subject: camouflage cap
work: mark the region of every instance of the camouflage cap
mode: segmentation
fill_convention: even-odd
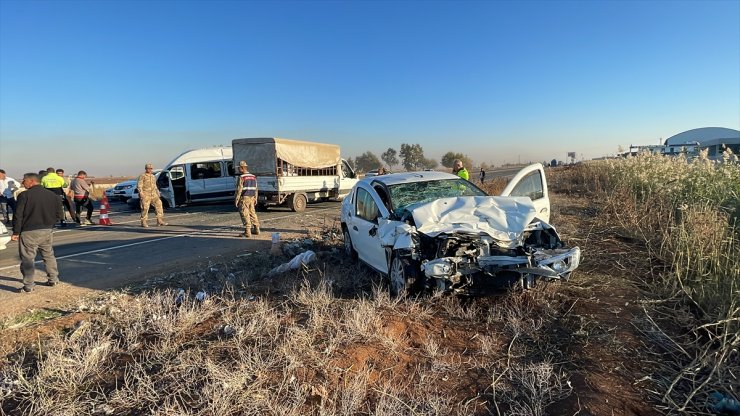
[[[145,166],[145,169],[152,168],[153,170],[153,165],[151,163],[147,163]]]
[[[242,161],[239,162],[239,167],[246,167],[248,166],[246,162],[242,160]]]

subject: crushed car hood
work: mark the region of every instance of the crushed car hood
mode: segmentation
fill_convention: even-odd
[[[455,233],[476,234],[485,233],[502,243],[513,243],[516,247],[519,238],[535,217],[537,212],[531,200],[525,197],[467,196],[466,197],[444,198],[422,204],[414,207],[411,211],[417,231],[432,237],[442,233],[449,234]]]
[[[410,248],[414,245],[411,235],[421,233],[434,238],[441,234],[468,234],[479,235],[484,234],[492,237],[500,248],[515,248],[523,244],[523,233],[529,229],[536,217],[536,210],[531,200],[526,197],[508,197],[470,196],[462,197],[443,198],[430,202],[408,207],[414,221],[415,227],[403,222],[383,219],[379,220],[379,237],[383,246],[391,246],[395,249]],[[543,223],[541,226],[552,227]]]
[[[536,217],[536,210],[531,200],[525,197],[505,197],[471,196],[463,197],[444,198],[415,206],[410,209],[418,232],[434,237],[440,234],[452,234],[456,233],[475,234],[485,233],[495,239],[500,247],[513,248],[521,244],[522,234]]]

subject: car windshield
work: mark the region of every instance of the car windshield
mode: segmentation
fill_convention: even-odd
[[[411,205],[433,201],[442,198],[465,196],[487,196],[486,193],[468,181],[463,179],[446,179],[442,180],[405,183],[388,186],[395,214],[400,216],[403,210],[405,210]]]

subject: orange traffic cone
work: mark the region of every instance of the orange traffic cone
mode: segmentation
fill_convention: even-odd
[[[106,195],[104,194],[100,202],[99,219],[99,225],[106,225],[110,226],[112,224],[108,216],[109,203]]]

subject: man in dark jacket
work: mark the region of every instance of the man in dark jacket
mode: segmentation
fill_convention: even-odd
[[[21,260],[21,272],[23,276],[23,287],[18,291],[22,293],[32,292],[34,285],[34,278],[35,270],[34,263],[37,252],[40,252],[45,265],[48,281],[47,286],[55,286],[59,281],[57,264],[52,247],[52,230],[55,223],[61,219],[63,215],[62,206],[59,200],[59,196],[39,185],[39,176],[34,173],[26,173],[23,178],[22,185],[27,189],[18,196],[12,240],[19,242],[19,253]]]

